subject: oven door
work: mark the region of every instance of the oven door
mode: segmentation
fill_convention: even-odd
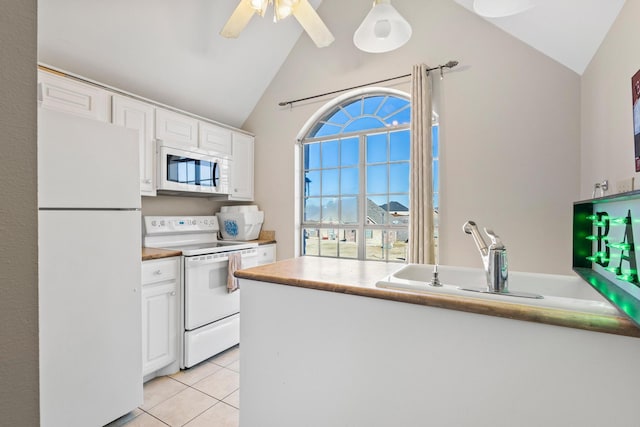
[[[233,252],[219,253],[199,256],[185,257],[184,308],[185,324],[185,330],[191,330],[221,319],[239,312],[240,308],[239,297],[239,290],[228,294],[227,287],[228,263],[228,254]],[[242,250],[242,266],[246,268],[254,265],[258,254],[256,249]]]

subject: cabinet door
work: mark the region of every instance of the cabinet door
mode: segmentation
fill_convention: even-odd
[[[254,138],[248,135],[234,132],[232,136],[232,142],[233,158],[229,196],[229,200],[243,200],[252,201],[254,197]]]
[[[142,330],[143,376],[155,371],[168,365],[176,360],[177,356],[177,287],[175,282],[154,284],[143,286],[142,295],[143,304],[142,309]]]
[[[163,141],[169,141],[184,147],[198,147],[198,120],[192,118],[188,116],[167,110],[156,108],[156,139]]]
[[[141,195],[148,196],[156,196],[155,175],[154,111],[154,107],[146,103],[142,102],[126,97],[118,95],[114,95],[112,99],[112,109],[113,123],[119,126],[137,130],[140,154],[140,187]]]
[[[68,78],[50,73],[42,70],[38,70],[38,103],[43,107],[74,114],[85,117],[105,122],[109,122],[110,102],[110,93],[104,89]]]
[[[178,346],[178,332],[179,328],[177,315],[178,311],[179,298],[177,294],[179,289],[179,257],[146,261],[142,263],[142,366],[143,376],[147,375],[172,363],[177,360]]]
[[[203,149],[214,151],[222,156],[231,156],[232,152],[232,131],[226,128],[209,123],[203,122],[199,122],[199,147]]]

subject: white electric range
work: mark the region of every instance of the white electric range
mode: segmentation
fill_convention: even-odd
[[[188,368],[239,343],[239,325],[240,317],[239,290],[229,293],[227,286],[229,255],[235,253],[241,253],[241,268],[247,268],[257,265],[257,243],[222,241],[218,240],[219,225],[216,216],[144,216],[144,246],[182,251],[181,271],[182,271],[180,327],[180,368]]]

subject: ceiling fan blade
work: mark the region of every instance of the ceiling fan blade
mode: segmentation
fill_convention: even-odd
[[[314,42],[317,47],[325,47],[331,44],[335,40],[334,37],[322,20],[307,0],[300,0],[294,9],[292,13]]]
[[[256,10],[251,7],[249,0],[241,0],[231,16],[220,32],[223,37],[232,38],[237,38],[242,31],[246,26],[256,11]]]

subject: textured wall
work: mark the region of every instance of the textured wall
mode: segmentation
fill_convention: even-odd
[[[2,61],[0,68],[0,244],[0,424],[10,426],[35,426],[39,424],[38,371],[37,243],[36,126],[36,0],[4,1],[0,15],[0,57]]]
[[[295,170],[295,138],[307,119],[331,97],[297,104],[292,108],[277,106],[279,102],[409,73],[413,64],[423,62],[433,66],[455,59],[461,64],[441,81],[435,76],[436,89],[440,97],[441,139],[440,259],[443,264],[480,267],[481,263],[473,242],[460,229],[465,220],[474,219],[481,226],[492,228],[502,237],[509,251],[512,270],[560,273],[571,272],[571,221],[572,203],[579,195],[580,103],[580,76],[509,35],[450,0],[398,1],[393,4],[413,25],[413,37],[404,47],[386,54],[368,54],[357,50],[352,43],[353,33],[371,6],[367,0],[347,2],[324,0],[319,10],[337,39],[334,44],[324,49],[317,49],[303,34],[243,127],[256,134],[256,200],[265,211],[265,228],[277,230],[279,258],[295,256],[295,183],[298,175]],[[407,80],[396,82],[394,88],[409,91]]]

